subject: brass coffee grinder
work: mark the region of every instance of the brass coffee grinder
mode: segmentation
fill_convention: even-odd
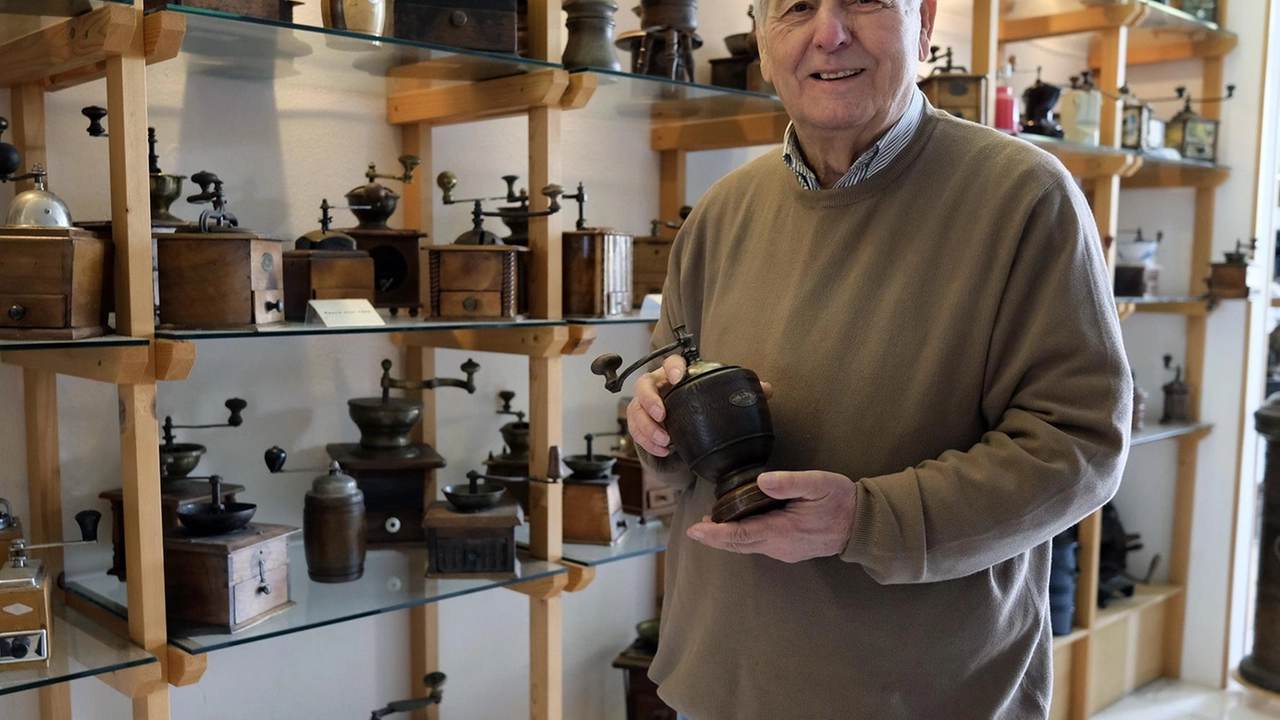
[[[366,552],[366,511],[363,493],[354,478],[343,473],[338,462],[332,460],[326,472],[314,478],[311,488],[305,495],[303,518],[304,549],[310,580],[323,583],[341,583],[357,580],[363,575]],[[270,473],[293,472],[316,472],[317,469],[283,469],[288,455],[281,447],[274,446],[265,452],[264,459]]]
[[[1182,379],[1182,366],[1171,367],[1174,357],[1170,354],[1164,354],[1163,359],[1165,370],[1173,369],[1175,374],[1174,379],[1163,386],[1164,398],[1164,405],[1163,414],[1160,420],[1160,424],[1186,423],[1191,421],[1190,410],[1190,397],[1191,389]]]
[[[918,82],[918,86],[932,105],[954,116],[982,124],[987,124],[986,103],[988,76],[968,73],[966,68],[953,64],[953,50],[949,46],[944,53],[939,46],[930,46],[931,55],[927,62],[934,65],[929,76]],[[946,65],[936,65],[944,59]]]
[[[360,430],[360,443],[336,443],[325,446],[329,457],[354,478],[365,499],[366,540],[369,545],[381,545],[422,542],[425,538],[422,523],[424,511],[424,490],[434,471],[445,466],[445,460],[429,444],[412,442],[409,435],[421,419],[423,406],[421,402],[408,398],[390,397],[391,389],[435,389],[441,387],[459,387],[471,394],[475,393],[474,375],[481,367],[470,359],[460,366],[466,379],[437,378],[421,381],[393,379],[390,374],[392,362],[385,358],[382,362],[381,396],[348,399],[348,413]]]
[[[617,72],[622,69],[613,46],[614,14],[618,9],[617,3],[612,0],[566,0],[562,6],[567,15],[566,26],[568,34],[568,40],[562,56],[562,63],[567,70],[593,68]]]
[[[0,617],[0,672],[22,670],[48,666],[51,654],[52,620],[50,598],[52,585],[57,579],[50,577],[43,563],[28,556],[28,551],[96,543],[101,513],[93,510],[85,510],[76,514],[75,520],[80,529],[82,539],[78,541],[29,545],[20,537],[9,540],[8,561],[0,570],[0,605],[5,611]],[[7,508],[7,501],[0,501]]]
[[[34,187],[17,193],[10,204],[6,220],[0,227],[0,252],[6,261],[0,264],[0,339],[68,340],[99,336],[108,333],[108,316],[111,306],[112,243],[105,237],[73,226],[71,214],[66,204],[45,187],[46,173],[42,165],[36,164],[29,173],[15,175],[22,165],[22,156],[14,145],[0,141],[0,183],[32,180]],[[0,138],[9,126],[8,120],[0,116]]]
[[[575,230],[562,232],[562,309],[564,317],[615,317],[627,314],[632,307],[633,259],[633,236],[605,227],[588,227],[585,218],[586,192],[580,181],[576,194],[564,196],[578,202],[578,215]]]
[[[1224,253],[1225,261],[1211,264],[1211,276],[1206,280],[1210,297],[1216,300],[1229,299],[1244,299],[1249,297],[1250,290],[1248,280],[1248,273],[1257,242],[1256,237],[1247,245],[1240,241],[1236,242],[1235,250]]]
[[[516,548],[514,529],[523,522],[520,508],[496,476],[487,476],[472,470],[467,473],[468,483],[447,486],[442,489],[445,501],[435,500],[430,503],[424,517],[428,555],[427,578],[476,578],[508,579],[516,577]]]
[[[766,470],[774,439],[768,406],[758,376],[752,370],[702,360],[691,335],[683,325],[674,328],[675,342],[658,349],[619,372],[623,359],[614,353],[596,357],[591,366],[592,373],[605,377],[607,390],[619,393],[625,378],[652,361],[678,351],[687,362],[686,376],[669,391],[664,399],[667,411],[665,427],[678,454],[693,473],[716,484],[712,519],[716,522],[727,522],[781,507],[786,502],[770,497],[759,489],[755,479]]]
[[[431,269],[431,316],[450,318],[512,318],[527,311],[527,265],[520,258],[528,248],[503,243],[503,239],[484,228],[484,217],[500,217],[518,235],[518,228],[526,228],[529,218],[549,216],[559,211],[563,188],[555,183],[544,187],[541,193],[550,200],[548,210],[528,211],[526,194],[514,192],[515,176],[505,176],[508,188],[506,196],[461,199],[452,196],[459,180],[453,172],[445,171],[437,176],[437,185],[442,189],[444,205],[469,203],[473,205],[471,230],[463,233],[450,245],[432,245],[429,250]],[[485,211],[482,204],[487,201],[519,202],[516,207],[504,207],[497,211]]]
[[[399,175],[379,174],[374,163],[369,163],[365,176],[368,182],[352,189],[345,196],[349,207],[360,222],[356,227],[343,229],[342,232],[354,238],[358,249],[366,252],[373,258],[375,279],[375,306],[389,308],[393,315],[403,308],[416,317],[422,305],[420,285],[419,242],[427,234],[415,229],[392,229],[386,223],[396,210],[400,196],[389,188],[375,181],[386,178],[408,184],[421,160],[413,155],[403,155],[398,158],[404,172]]]
[[[612,471],[616,460],[612,455],[593,453],[594,434],[585,434],[586,454],[564,457],[564,463],[571,471],[571,475],[563,480],[563,534],[565,542],[608,545],[619,539],[627,530],[617,476]]]
[[[500,432],[504,442],[501,454],[495,456],[491,453],[484,463],[488,475],[506,487],[508,493],[521,507],[525,512],[529,511],[529,492],[527,478],[529,470],[529,424],[525,419],[525,412],[511,410],[511,404],[516,395],[514,391],[502,390],[498,394],[503,406],[495,412],[500,415],[513,415],[517,420],[501,425]]]

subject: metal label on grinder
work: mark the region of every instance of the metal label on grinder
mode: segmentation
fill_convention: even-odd
[[[3,608],[3,611],[8,614],[16,616],[21,616],[33,612],[34,609],[24,604],[16,603]]]
[[[757,403],[758,399],[757,394],[749,390],[741,390],[736,392],[729,397],[729,402],[735,406],[744,407],[748,407]]]

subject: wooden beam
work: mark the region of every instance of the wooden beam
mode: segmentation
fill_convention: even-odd
[[[1190,318],[1202,318],[1208,315],[1207,303],[1203,301],[1189,301],[1183,302],[1134,303],[1135,312],[1167,314],[1177,314],[1186,316]],[[1193,413],[1193,417],[1198,416]]]
[[[206,671],[208,664],[208,653],[191,654],[170,644],[167,649],[167,661],[168,681],[170,685],[177,687],[189,686],[198,683]]]
[[[133,51],[126,55],[110,56],[107,69],[107,103],[112,129],[109,135],[112,223],[114,247],[117,333],[150,338],[154,336],[154,313],[153,298],[149,174],[147,135],[147,101],[145,67],[141,46],[142,36],[138,34]]]
[[[1187,187],[1204,188],[1215,188],[1230,178],[1230,169],[1222,167],[1211,167],[1187,163],[1169,162],[1147,159],[1138,171],[1122,181],[1122,188],[1129,189]]]
[[[1075,626],[1083,628],[1093,628],[1096,622],[1099,575],[1101,532],[1101,510],[1092,513],[1077,525],[1077,537],[1079,545],[1078,560],[1079,571],[1076,592]]]
[[[159,381],[179,381],[186,380],[194,366],[197,356],[196,342],[160,339],[153,342],[155,363],[155,379]]]
[[[46,686],[39,688],[38,692],[41,720],[65,720],[72,717],[72,708],[70,690],[70,683],[62,683],[52,686]]]
[[[428,690],[420,680],[429,673],[440,669],[439,650],[439,605],[434,603],[411,607],[409,613],[410,671],[409,697],[423,697]],[[412,432],[413,441],[436,445],[437,411],[435,391],[419,389],[407,391],[407,396],[423,403],[422,419]],[[404,365],[407,379],[420,382],[436,375],[435,353],[433,349],[409,346],[404,349]],[[428,473],[424,481],[423,492],[424,507],[436,498],[436,482],[434,473]],[[414,720],[437,720],[440,711],[437,704],[413,711]]]
[[[1221,57],[1231,52],[1238,45],[1239,37],[1229,33],[1215,33],[1206,38],[1199,39],[1190,36],[1152,29],[1132,28],[1126,62],[1128,66],[1163,63],[1200,58]],[[1099,67],[1095,50],[1091,49],[1089,67]]]
[[[530,219],[530,251],[531,249],[529,302],[531,315],[536,318],[557,319],[562,318],[562,216],[558,214]],[[557,105],[530,109],[528,123],[530,188],[540,188],[563,181],[563,170],[561,110]],[[550,207],[549,199],[539,192],[530,194],[529,204],[532,211],[544,211]]]
[[[29,495],[28,530],[28,542],[32,544],[63,542],[62,499],[57,391],[57,375],[52,370],[27,368],[23,372],[27,477]],[[64,568],[62,547],[33,551],[44,563],[50,578],[58,578]]]
[[[1105,241],[1108,236],[1114,240],[1106,252],[1106,257],[1109,274],[1114,274],[1116,247],[1115,240],[1118,234],[1118,219],[1120,188],[1120,177],[1114,175],[1094,180],[1090,195],[1091,203],[1100,238]]]
[[[1123,26],[1105,29],[1102,33],[1099,42],[1101,61],[1098,82],[1099,89],[1104,93],[1100,126],[1100,145],[1107,147],[1119,148],[1121,139],[1121,111],[1120,88],[1126,85],[1126,71],[1125,58],[1127,54],[1128,28]]]
[[[530,717],[534,720],[558,720],[563,717],[563,598],[559,595],[545,599],[534,597],[530,599]]]
[[[679,211],[687,202],[687,151],[678,150],[664,150],[660,152],[660,190],[658,219],[673,222],[679,218]],[[668,229],[660,228],[659,234]]]
[[[598,86],[598,75],[588,72],[571,74],[569,85],[565,93],[561,98],[560,105],[563,110],[574,110],[584,108],[593,96]]]
[[[999,43],[1000,3],[996,0],[974,0],[973,7],[971,73],[987,77],[985,103],[987,111],[986,115],[994,125],[996,98],[996,74],[1001,65],[999,55]]]
[[[1089,716],[1088,709],[1091,704],[1091,676],[1089,664],[1091,639],[1087,635],[1076,643],[1072,649],[1070,697],[1068,715],[1069,720],[1087,720]],[[1095,595],[1088,600],[1091,605],[1096,605],[1097,599]]]
[[[186,19],[184,15],[169,11],[163,11],[145,16],[143,23],[146,64],[148,65],[173,59],[180,50],[186,27]],[[106,59],[92,64],[51,76],[45,83],[45,89],[50,92],[61,90],[104,78],[106,74]]]
[[[90,601],[75,593],[65,593],[66,606],[91,620],[97,625],[123,638],[128,639],[128,624],[125,618],[107,610],[95,603]]]
[[[128,623],[130,640],[159,657],[166,653],[167,638],[164,583],[158,581],[164,574],[162,548],[163,532],[161,515],[159,459],[155,449],[160,443],[155,413],[156,386],[152,384],[122,385],[119,389],[121,409],[121,457],[124,501],[126,560],[128,568]]]
[[[999,39],[1002,44],[1086,32],[1095,32],[1127,26],[1139,21],[1148,11],[1145,6],[1134,3],[1108,3],[1050,15],[1001,20],[999,26]]]
[[[118,385],[138,383],[150,378],[151,349],[147,345],[99,347],[92,346],[0,353],[0,362],[35,370],[40,370]]]
[[[790,118],[785,113],[777,112],[719,119],[655,124],[651,130],[651,149],[656,151],[677,150],[694,151],[780,144]]]
[[[585,590],[595,579],[597,572],[596,567],[571,563],[565,563],[565,566],[569,568],[568,579],[564,591],[573,593]]]
[[[387,100],[388,122],[397,125],[426,122],[436,125],[441,125],[522,114],[536,107],[557,106],[569,85],[569,74],[564,70],[548,69],[504,78],[467,84],[412,90],[390,95]]]
[[[558,355],[576,344],[569,326],[532,326],[484,329],[462,329],[393,333],[392,340],[395,344],[407,347],[444,348],[523,355],[531,357],[550,357]]]
[[[554,575],[520,583],[505,586],[506,588],[528,596],[534,599],[547,599],[556,597],[562,593],[568,586],[570,579],[569,573],[561,573]]]
[[[562,413],[563,409],[563,361],[561,357],[530,358],[529,422],[530,426],[530,474],[533,478],[546,479],[549,461],[549,449],[553,446],[563,447]],[[563,487],[561,483],[530,482],[530,553],[537,558],[557,563],[563,557]]]
[[[28,83],[13,86],[10,91],[12,111],[12,142],[22,155],[22,165],[18,171],[20,175],[38,164],[49,170],[45,124],[45,102],[44,93],[38,84]],[[35,180],[23,180],[15,184],[15,193],[33,189]],[[57,190],[59,176],[55,172],[53,181],[46,186],[51,190]]]
[[[559,63],[561,59],[562,0],[536,0],[528,4],[528,50],[533,59]]]
[[[93,65],[112,55],[121,54],[129,48],[139,15],[133,8],[117,4],[108,4],[86,14],[60,21],[43,29],[0,45],[0,86],[12,86],[26,83],[41,82],[54,75]]]
[[[163,663],[155,662],[94,676],[105,684],[131,699],[136,700],[164,690],[166,685],[163,675]]]

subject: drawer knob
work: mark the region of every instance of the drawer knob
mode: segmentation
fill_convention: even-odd
[[[265,303],[265,310],[268,312],[283,312],[283,299],[278,299],[274,301],[269,301]]]
[[[13,305],[8,310],[8,316],[13,322],[21,321],[26,317],[27,313],[26,308],[20,305]]]
[[[258,562],[258,567],[260,582],[261,584],[257,591],[264,595],[270,595],[272,590],[270,584],[266,582],[265,564],[265,560],[263,557],[259,557]]]
[[[392,517],[385,520],[384,527],[387,532],[393,534],[398,533],[401,528],[401,522],[397,517]]]
[[[456,27],[460,28],[465,26],[468,21],[468,16],[463,10],[454,10],[450,17],[451,23]]]
[[[478,304],[477,300],[473,297],[469,297],[464,300],[462,304],[464,309],[469,312],[473,312],[477,310]]]
[[[12,639],[10,646],[10,656],[16,659],[22,659],[26,657],[30,649],[30,640],[26,637],[16,637]]]

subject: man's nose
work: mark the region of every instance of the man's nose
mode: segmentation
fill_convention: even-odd
[[[851,44],[853,40],[853,35],[849,17],[844,11],[841,3],[824,3],[815,16],[814,21],[816,23],[813,40],[814,46],[826,52],[831,52]]]

